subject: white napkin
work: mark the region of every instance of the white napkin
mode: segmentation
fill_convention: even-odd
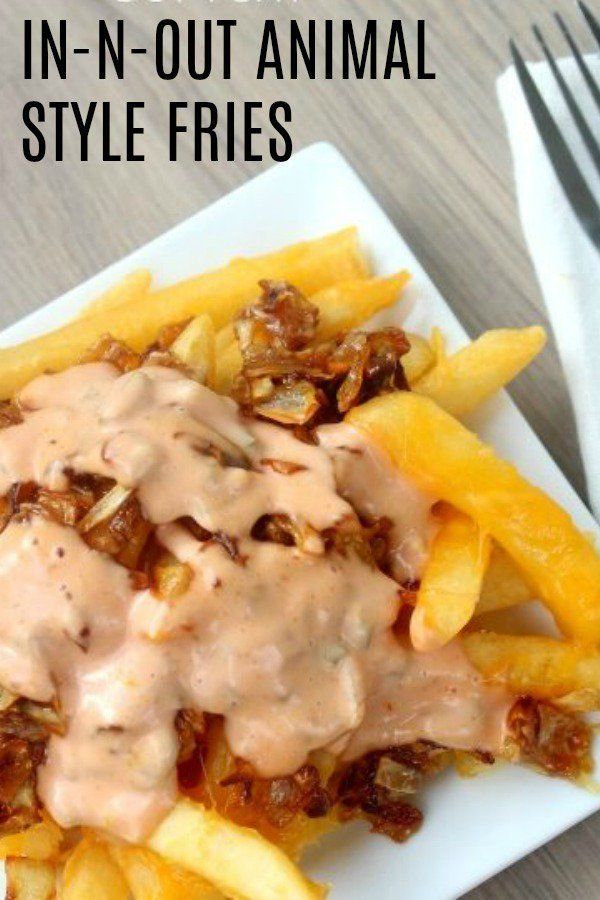
[[[596,517],[600,519],[600,256],[579,223],[564,195],[538,134],[514,70],[511,66],[497,81],[499,102],[505,119],[513,157],[520,217],[528,248],[534,264],[558,347],[573,404],[591,504]],[[529,69],[563,135],[567,141],[591,189],[600,204],[600,180],[548,65],[544,62],[530,64]],[[600,114],[573,58],[559,60],[560,68],[596,137],[600,142]],[[600,84],[600,56],[592,54],[585,59]]]

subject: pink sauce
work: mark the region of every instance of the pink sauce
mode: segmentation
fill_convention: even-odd
[[[381,635],[372,647],[366,666],[366,712],[360,726],[353,734],[344,754],[347,758],[356,758],[371,750],[411,743],[418,740],[427,740],[455,749],[497,752],[501,746],[509,702],[504,690],[486,685],[466,661],[459,642],[455,641],[434,652],[420,653],[402,645],[389,632]]]
[[[131,840],[140,840],[153,828],[176,799],[175,763],[178,747],[173,716],[183,706],[223,715],[230,748],[266,776],[291,773],[317,748],[330,747],[350,758],[373,748],[425,738],[457,748],[499,749],[509,698],[483,685],[456,644],[434,654],[419,654],[401,645],[390,630],[398,611],[398,584],[357,557],[326,554],[317,535],[305,551],[251,539],[252,524],[265,513],[283,513],[319,532],[354,512],[350,502],[363,514],[389,515],[394,521],[394,572],[401,580],[419,577],[431,532],[430,500],[406,482],[347,425],[322,428],[320,446],[304,444],[277,426],[241,418],[234,404],[172,370],[150,366],[121,376],[108,364],[91,364],[37,379],[19,394],[25,422],[0,432],[0,494],[17,481],[35,481],[54,490],[66,486],[66,469],[109,476],[136,491],[147,518],[159,526],[158,538],[174,555],[192,567],[194,577],[187,592],[172,603],[157,599],[150,591],[134,591],[124,568],[87,546],[75,531],[38,517],[10,524],[0,536],[0,567],[4,608],[0,623],[0,684],[35,700],[47,701],[57,694],[68,719],[67,735],[50,739],[47,761],[39,773],[39,794],[51,813],[63,826],[86,825],[106,828]],[[191,515],[202,527],[235,536],[246,564],[235,563],[219,544],[200,544],[174,520]],[[261,460],[294,462],[295,474],[280,474]],[[227,466],[215,460],[215,447],[225,456]]]
[[[393,523],[390,546],[391,566],[394,577],[400,582],[415,580],[421,572],[427,557],[428,547],[436,529],[430,512],[435,498],[428,497],[407,479],[401,476],[374,444],[367,444],[361,435],[351,426],[344,424],[324,425],[319,428],[319,441],[332,458],[339,491],[362,516],[387,516]]]

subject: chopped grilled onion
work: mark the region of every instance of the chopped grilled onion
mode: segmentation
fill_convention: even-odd
[[[302,471],[306,471],[306,467],[304,465],[286,460],[271,458],[263,458],[259,461],[263,467],[272,469],[276,473],[284,475],[293,475]]]
[[[146,546],[152,534],[153,526],[144,516],[140,503],[132,493],[108,517],[103,519],[83,533],[84,539],[89,546],[98,551],[109,554],[119,563],[126,568],[133,570],[137,569]]]
[[[39,489],[35,503],[42,512],[55,521],[65,525],[74,526],[89,512],[94,503],[94,494],[90,491],[74,490],[54,491]]]
[[[19,407],[11,401],[2,401],[0,404],[0,429],[12,426],[22,422],[22,416]]]
[[[592,734],[591,726],[584,720],[549,703],[528,697],[518,699],[510,711],[507,723],[509,737],[507,751],[504,755],[514,755],[516,759],[540,768],[549,774],[574,779],[592,771],[593,761],[591,756]]]
[[[223,464],[236,466],[242,468],[249,468],[250,463],[246,451],[252,447],[254,443],[254,438],[246,429],[241,426],[238,428],[230,429],[231,433],[227,435],[205,425],[205,431],[214,436],[214,441],[212,445],[222,451],[223,457],[221,461]]]
[[[129,372],[139,367],[141,363],[141,357],[125,343],[116,339],[109,334],[103,334],[81,358],[80,363],[102,362],[106,362],[113,365],[122,372]]]
[[[193,579],[193,571],[189,565],[180,561],[170,553],[164,553],[152,569],[152,579],[155,591],[160,599],[173,600],[185,593],[188,589]]]
[[[382,756],[379,760],[374,779],[374,783],[384,788],[392,794],[415,794],[421,785],[423,780],[422,772],[415,768],[393,759],[388,756]]]
[[[235,325],[236,334],[243,355],[253,354],[270,347],[286,350],[295,351],[307,346],[315,337],[318,320],[318,309],[303,297],[299,291],[287,282],[263,280],[259,283],[263,293],[258,301],[243,310]]]
[[[52,704],[42,704],[26,700],[21,700],[20,705],[21,711],[36,723],[51,733],[59,735],[63,735],[66,731],[66,722],[64,716],[56,705]]]
[[[23,706],[27,701],[18,700],[0,714],[0,833],[8,833],[26,828],[37,819],[38,807],[34,789],[36,768],[44,759],[46,742],[50,732],[46,726],[35,720]]]
[[[176,716],[175,723],[179,744],[179,752],[177,762],[178,783],[182,789],[193,789],[201,780],[205,772],[203,756],[206,750],[207,738],[207,722],[204,714],[192,709],[180,709]]]
[[[286,425],[301,426],[310,423],[339,420],[348,409],[384,391],[409,388],[401,360],[411,347],[404,332],[396,327],[373,332],[352,332],[315,344],[318,310],[295,289],[284,282],[261,282],[263,296],[243,311],[236,322],[235,329],[242,360],[241,370],[233,384],[233,394],[245,410]]]
[[[275,385],[271,377],[263,376],[252,381],[250,387],[252,398],[254,402],[263,402],[268,399],[272,395],[275,388]]]
[[[267,514],[259,518],[252,529],[252,536],[255,540],[264,541],[269,541],[287,546],[295,546],[304,553],[315,555],[322,555],[325,551],[325,542],[320,533],[307,523],[293,519],[285,514]]]
[[[100,499],[84,517],[78,524],[78,530],[82,533],[86,533],[105,520],[113,516],[128,498],[132,493],[132,489],[117,484]]]
[[[276,386],[267,400],[259,403],[254,408],[254,413],[285,425],[303,425],[310,421],[318,410],[320,405],[315,386],[307,380],[300,380]]]

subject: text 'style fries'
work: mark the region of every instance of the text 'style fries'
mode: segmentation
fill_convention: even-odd
[[[417,797],[443,768],[471,775],[499,760],[523,763],[553,775],[582,780],[592,771],[591,730],[583,715],[600,707],[600,556],[563,510],[459,421],[518,374],[544,348],[543,328],[490,331],[451,356],[442,337],[366,326],[372,315],[395,304],[410,276],[373,277],[352,228],[153,290],[149,271],[135,271],[59,330],[0,352],[0,572],[4,610],[0,626],[1,850],[12,900],[127,900],[320,898],[328,891],[305,877],[299,864],[306,845],[355,818],[396,842],[408,839],[422,823]],[[486,615],[534,600],[545,603],[563,637],[486,631]]]

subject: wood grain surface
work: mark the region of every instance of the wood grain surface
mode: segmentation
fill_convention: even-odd
[[[531,58],[539,58],[530,30],[532,20],[544,26],[559,54],[563,47],[552,21],[551,10],[562,11],[586,50],[594,46],[572,0],[358,0],[214,0],[162,0],[131,0],[4,0],[0,5],[1,176],[0,259],[1,292],[0,325],[8,324],[91,275],[245,181],[270,164],[237,162],[194,163],[188,151],[175,163],[169,163],[165,111],[169,100],[209,99],[221,105],[228,100],[286,100],[292,104],[294,149],[325,138],[345,153],[402,232],[472,336],[491,326],[546,322],[545,312],[518,223],[508,148],[494,92],[494,81],[508,62],[507,38],[514,35]],[[70,80],[24,81],[22,67],[23,18],[68,19],[73,35],[85,46],[94,46],[98,18],[125,18],[140,45],[148,46],[157,20],[168,15],[183,23],[192,17],[237,18],[233,79],[197,83],[184,76],[173,82],[159,81],[145,57],[136,57],[124,82],[111,77],[99,83],[88,57],[78,57]],[[413,54],[417,18],[427,21],[427,65],[437,73],[436,80],[358,82],[337,80],[254,81],[262,18],[276,18],[280,29],[290,19],[379,19],[382,35],[389,19],[402,17]],[[29,100],[111,100],[121,127],[125,100],[146,100],[146,162],[98,162],[93,144],[90,163],[77,161],[73,144],[67,146],[65,162],[25,163],[21,151],[23,104]],[[585,900],[600,896],[600,816],[594,817],[468,895],[471,900],[506,898]],[[553,344],[511,390],[524,413],[577,490],[583,494],[584,483],[564,380]]]

